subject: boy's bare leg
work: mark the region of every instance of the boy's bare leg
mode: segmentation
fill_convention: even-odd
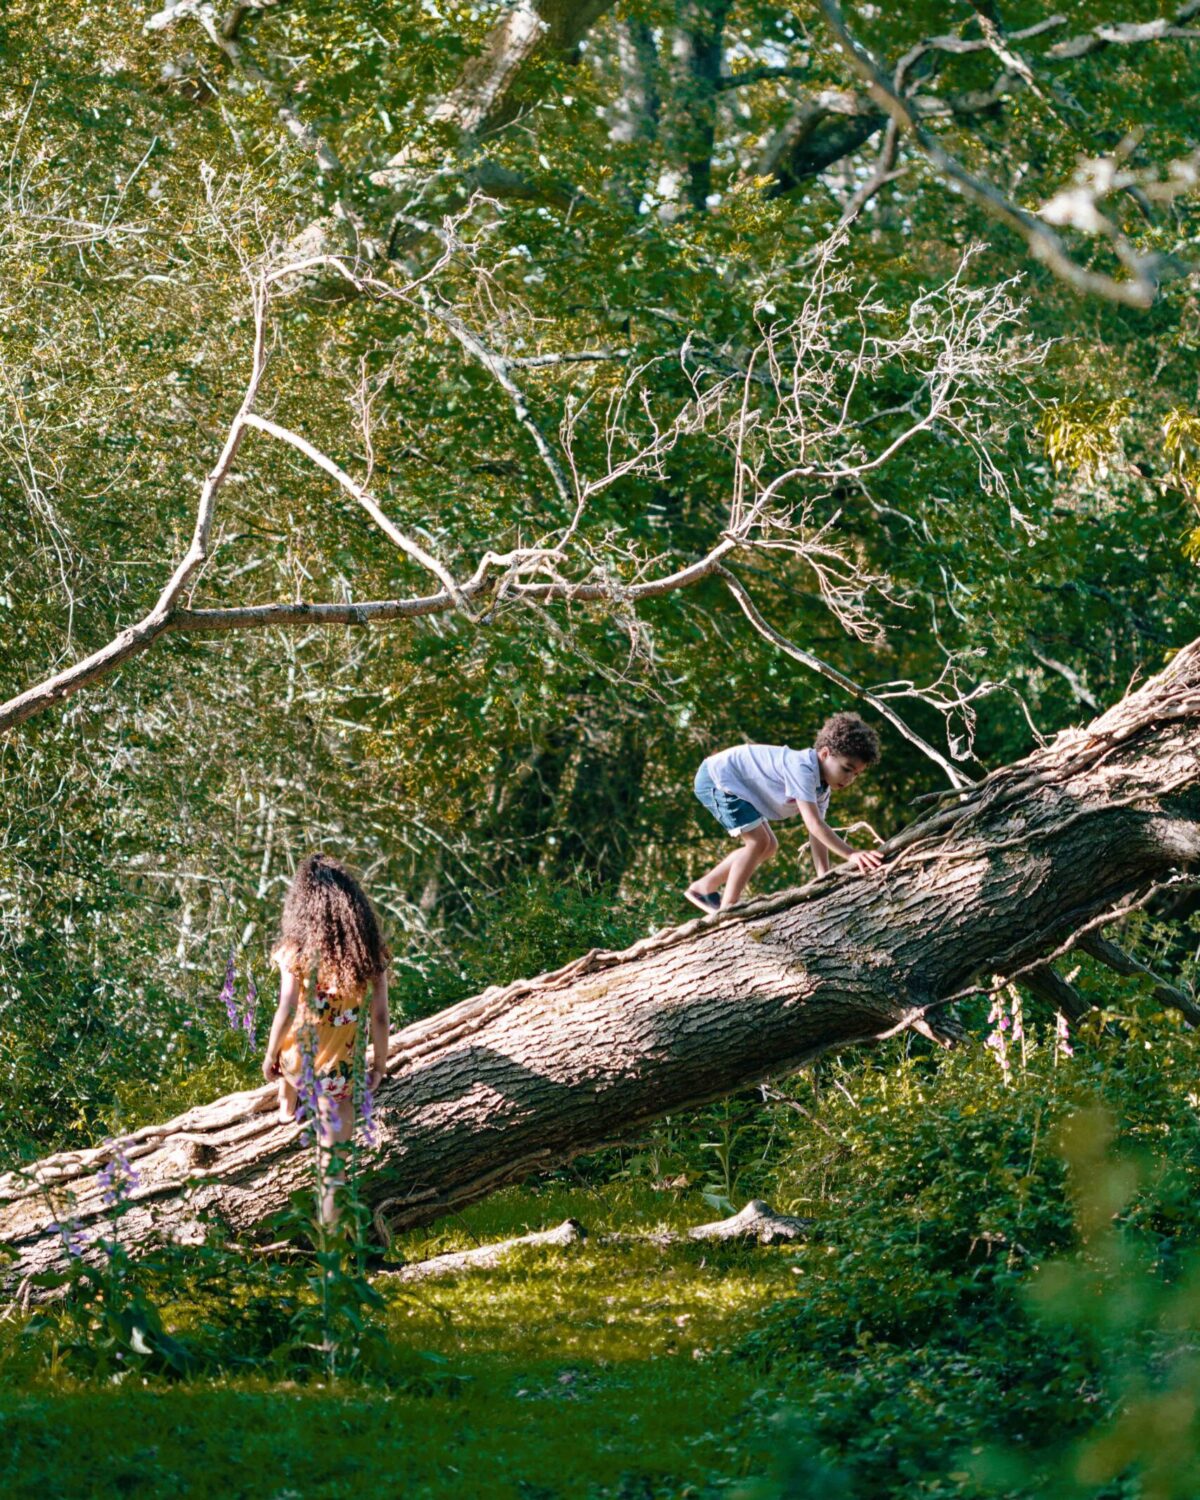
[[[740,901],[744,890],[750,878],[759,865],[772,856],[778,850],[778,842],[766,822],[742,834],[743,848],[731,856],[720,908],[724,910]]]
[[[725,881],[732,863],[741,851],[734,850],[706,874],[694,881],[688,888],[689,893],[708,895],[717,893]]]

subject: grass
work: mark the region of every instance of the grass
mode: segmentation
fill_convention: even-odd
[[[642,1243],[516,1251],[499,1267],[415,1286],[377,1279],[388,1303],[382,1316],[392,1354],[386,1374],[366,1384],[269,1382],[256,1375],[167,1386],[132,1374],[104,1390],[26,1369],[36,1388],[0,1393],[0,1490],[13,1499],[92,1495],[230,1497],[246,1495],[313,1500],[381,1493],[417,1498],[481,1494],[525,1500],[563,1496],[647,1497],[715,1494],[766,1461],[753,1409],[768,1396],[754,1367],[730,1362],[726,1354],[763,1307],[795,1291],[793,1250]],[[408,1238],[403,1248],[409,1258],[521,1230],[523,1219],[551,1225],[571,1212],[601,1228],[617,1219],[630,1228],[631,1194],[625,1187],[613,1193],[504,1194],[465,1217]],[[684,1217],[674,1203],[667,1214],[641,1215],[644,1228]],[[186,1308],[177,1308],[178,1332],[186,1332]]]
[[[17,1500],[121,1495],[306,1500],[367,1495],[542,1500],[780,1500],[794,1496],[919,1500],[1193,1500],[1200,1491],[1200,1264],[1200,1118],[1193,1093],[1200,1042],[1164,1024],[1135,1046],[1097,1034],[1071,1063],[1034,1041],[1008,1083],[985,1049],[927,1056],[898,1044],[790,1084],[805,1112],[737,1097],[688,1122],[665,1121],[633,1149],[605,1153],[405,1236],[398,1247],[409,1261],[579,1219],[591,1234],[582,1245],[513,1253],[498,1266],[412,1286],[377,1275],[382,1307],[365,1308],[359,1375],[332,1382],[316,1373],[309,1262],[230,1261],[228,1250],[178,1252],[145,1282],[167,1331],[205,1359],[183,1378],[75,1356],[70,1321],[0,1321],[0,1492]],[[777,1249],[655,1240],[655,1234],[719,1216],[711,1201],[725,1193],[818,1218],[809,1241]],[[1169,1455],[1156,1433],[1174,1433]]]

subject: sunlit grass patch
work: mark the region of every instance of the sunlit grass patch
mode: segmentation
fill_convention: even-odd
[[[528,1359],[573,1358],[604,1362],[666,1358],[700,1359],[736,1338],[758,1309],[795,1291],[795,1251],[687,1244],[663,1247],[647,1242],[556,1250],[522,1249],[512,1252],[498,1268],[401,1288],[388,1313],[396,1338],[411,1343],[417,1335],[438,1352],[519,1365]]]

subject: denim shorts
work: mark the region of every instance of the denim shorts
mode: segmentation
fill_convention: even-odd
[[[695,795],[726,831],[733,835],[744,833],[766,822],[765,816],[750,802],[717,786],[709,773],[706,764],[702,764],[696,776],[694,784]]]

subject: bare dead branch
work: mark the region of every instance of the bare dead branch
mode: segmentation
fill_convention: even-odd
[[[1111,46],[1129,46],[1169,39],[1196,39],[1200,33],[1184,29],[1184,23],[1200,13],[1199,0],[1188,0],[1178,7],[1171,18],[1157,18],[1148,22],[1112,22],[1099,24],[1087,32],[1055,44],[1047,51],[1047,57],[1055,61],[1075,60]]]
[[[244,424],[292,446],[325,472],[369,514],[381,531],[408,557],[434,575],[459,607],[464,607],[466,602],[453,577],[444,565],[399,529],[385,514],[376,500],[331,459],[303,437],[268,419],[247,412],[243,419]]]
[[[1078,948],[1120,975],[1127,977],[1142,977],[1151,981],[1154,995],[1164,1007],[1178,1011],[1193,1025],[1200,1025],[1200,1009],[1193,997],[1157,974],[1147,965],[1106,938],[1098,930],[1087,933],[1078,944]]]
[[[574,439],[599,400],[567,397],[562,429],[563,464],[533,418],[505,353],[430,294],[431,279],[462,247],[457,232],[470,206],[438,231],[443,250],[436,264],[403,286],[382,280],[361,263],[322,254],[256,267],[251,278],[256,327],[253,376],[216,465],[201,492],[193,544],[149,615],[94,654],[0,707],[0,731],[106,675],[163,634],[289,627],[365,626],[484,606],[489,620],[501,606],[600,605],[628,631],[634,650],[649,649],[636,606],[720,573],[759,632],[770,631],[736,579],[721,567],[734,553],[782,554],[806,567],[822,600],[845,630],[867,640],[879,631],[868,596],[889,597],[889,579],[868,571],[838,528],[840,511],[827,503],[830,486],[861,483],[921,433],[941,423],[980,453],[982,481],[1003,484],[987,457],[989,428],[1000,420],[991,387],[1040,357],[1039,349],[1011,333],[1020,311],[1007,285],[975,292],[958,275],[914,301],[902,332],[870,333],[867,319],[882,310],[868,297],[855,303],[861,336],[846,349],[831,332],[852,290],[831,243],[815,263],[803,309],[788,325],[760,324],[758,342],[733,374],[694,356],[687,340],[678,357],[691,395],[660,408],[647,382],[653,363],[629,367],[610,391],[601,417],[604,460],[597,473],[583,473]],[[405,304],[445,328],[500,385],[554,480],[557,496],[571,511],[565,526],[528,546],[485,550],[464,577],[395,524],[368,488],[306,435],[252,410],[265,369],[268,306],[316,270],[337,276],[364,295]],[[191,608],[182,595],[209,551],[215,497],[247,428],[292,447],[364,509],[390,541],[438,583],[434,593],[407,598]],[[733,482],[723,523],[707,550],[692,560],[640,554],[607,528],[594,536],[585,525],[590,500],[628,477],[665,476],[667,460],[686,435],[712,442],[733,461]],[[910,405],[896,408],[899,432],[861,421],[854,409],[858,391],[900,363],[919,385]],[[882,694],[837,677],[944,767],[956,787],[969,782],[901,721]],[[964,713],[983,688],[964,690],[955,682],[954,693],[895,685],[948,713]],[[372,386],[361,367],[351,402],[371,469]],[[829,677],[835,669],[787,641],[791,654]]]
[[[885,700],[877,698],[867,689],[830,664],[789,640],[768,623],[758,610],[743,584],[723,566],[714,569],[723,580],[756,632],[782,652],[872,707],[910,742],[941,767],[954,788],[959,789],[973,785],[972,780],[951,763],[901,719]]]
[[[438,304],[433,297],[426,293],[422,296],[422,303],[428,315],[444,325],[461,345],[490,373],[510,400],[518,421],[530,436],[560,499],[570,507],[575,501],[570,484],[560,462],[530,411],[523,391],[512,378],[510,361],[489,346],[450,310]]]
[[[966,196],[1023,238],[1035,258],[1081,293],[1144,309],[1154,303],[1161,281],[1183,273],[1183,266],[1173,258],[1156,252],[1139,254],[1095,206],[1099,195],[1091,195],[1092,217],[1086,221],[1076,199],[1056,207],[1052,199],[1050,219],[1104,233],[1130,276],[1125,281],[1082,266],[1045,219],[1026,212],[986,179],[970,171],[922,125],[917,108],[899,94],[848,30],[838,0],[820,0],[821,8],[833,33],[844,47],[849,64],[863,80],[872,101],[903,129],[941,176],[957,185]]]

